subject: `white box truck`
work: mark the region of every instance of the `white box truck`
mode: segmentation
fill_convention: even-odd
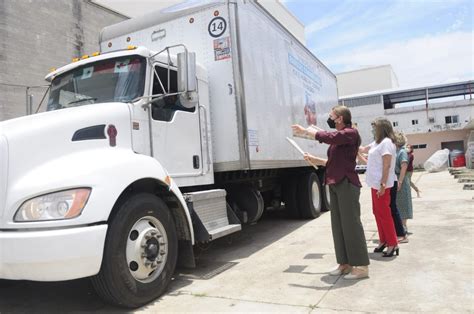
[[[207,242],[240,230],[243,224],[257,222],[265,209],[283,207],[294,217],[315,218],[327,204],[326,189],[321,184],[324,170],[311,168],[284,138],[291,135],[291,123],[324,126],[328,112],[337,102],[336,78],[322,63],[256,2],[228,0],[176,6],[104,28],[100,36],[100,52],[85,56],[46,75],[50,86],[46,112],[7,121],[0,123],[0,279],[47,281],[57,281],[90,277],[98,294],[109,302],[126,307],[139,307],[161,295],[169,283],[177,263],[187,266],[194,266],[193,244]],[[304,150],[322,156],[327,148],[313,141],[296,139]]]

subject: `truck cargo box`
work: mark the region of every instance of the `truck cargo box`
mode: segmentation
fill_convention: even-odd
[[[102,52],[125,48],[129,45],[144,46],[157,52],[166,47],[182,43],[191,51],[196,53],[197,62],[205,67],[208,72],[214,171],[281,168],[307,166],[300,154],[289,145],[285,138],[292,135],[290,125],[296,123],[307,126],[311,124],[326,128],[327,113],[337,102],[336,76],[326,67],[287,30],[255,1],[215,1],[202,4],[182,4],[107,27],[102,32],[100,42]],[[323,157],[326,151],[326,146],[313,141],[296,139],[304,150]]]

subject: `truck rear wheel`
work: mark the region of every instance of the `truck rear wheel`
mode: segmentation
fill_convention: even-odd
[[[329,185],[325,184],[323,185],[322,198],[323,203],[322,210],[325,211],[330,211],[330,196]]]
[[[301,218],[308,219],[312,219],[316,218],[320,216],[322,204],[321,193],[321,185],[319,181],[318,176],[313,172],[308,172],[301,176],[298,189],[298,195],[299,207]]]
[[[297,176],[289,176],[284,178],[284,182],[282,184],[283,191],[282,192],[283,196],[283,200],[285,204],[285,210],[288,217],[296,219],[296,218],[300,218],[300,213],[298,204],[297,181]]]
[[[97,293],[104,299],[113,304],[125,307],[134,308],[141,306],[159,297],[165,290],[171,280],[176,265],[177,255],[177,238],[175,226],[172,216],[164,202],[154,195],[144,193],[134,195],[120,205],[117,213],[110,223],[107,233],[103,259],[101,269],[98,275],[92,278],[93,285]]]

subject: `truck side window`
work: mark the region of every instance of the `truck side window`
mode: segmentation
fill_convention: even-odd
[[[182,106],[177,95],[170,95],[172,96],[167,96],[152,104],[152,118],[155,120],[164,121],[168,122],[172,120],[175,113],[178,110],[190,112],[194,112],[195,108],[188,109]],[[167,68],[156,66],[155,69],[166,91],[168,87],[168,72]],[[177,72],[173,70],[170,70],[170,76],[169,93],[177,93]],[[165,92],[161,86],[156,74],[154,75],[152,95],[163,94]]]

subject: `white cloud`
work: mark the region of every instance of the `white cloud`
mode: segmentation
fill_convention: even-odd
[[[308,37],[312,35],[312,34],[336,24],[341,21],[345,19],[349,14],[349,10],[348,10],[344,12],[337,12],[333,14],[329,15],[327,15],[319,19],[312,22],[305,27],[305,35]]]
[[[465,20],[467,14],[466,11],[460,11],[457,16],[454,22],[450,25],[446,31],[449,32],[457,30],[462,26]]]
[[[398,77],[400,86],[407,87],[430,84],[443,83],[454,80],[474,79],[474,73],[474,38],[472,32],[452,32],[415,38],[406,41],[389,43],[383,46],[375,46],[356,49],[340,54],[336,54],[326,59],[325,63],[331,68],[341,69],[345,71],[352,70],[371,65],[391,64]]]
[[[352,15],[355,8],[357,4],[353,2],[343,2],[333,10],[322,17],[309,23],[305,28],[305,34],[307,38],[320,31],[327,28],[337,24],[347,19]]]
[[[326,53],[338,49],[344,48],[352,44],[376,40],[380,42],[388,40],[401,32],[411,31],[406,26],[412,23],[416,23],[421,20],[426,20],[429,25],[432,20],[444,14],[450,8],[459,3],[459,0],[444,1],[435,1],[433,5],[427,5],[427,1],[407,1],[396,0],[388,2],[382,6],[370,6],[366,2],[348,1],[344,2],[331,12],[326,13],[324,16],[312,22],[306,26],[306,35],[308,43],[314,35],[315,40],[312,48],[319,53]],[[446,31],[448,32],[457,30],[463,25],[465,17],[467,13],[463,11],[457,13],[456,18],[451,18],[454,20]]]

